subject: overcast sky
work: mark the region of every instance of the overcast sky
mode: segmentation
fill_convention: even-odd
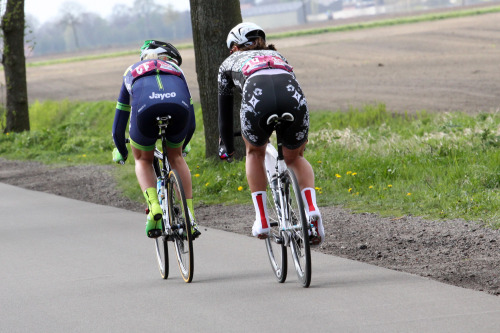
[[[89,11],[100,15],[101,17],[106,18],[110,15],[112,9],[115,4],[127,4],[128,6],[132,6],[134,0],[56,0],[25,0],[25,13],[35,17],[42,23],[47,21],[56,17],[60,10],[61,5],[65,2],[70,1],[79,3],[83,8]],[[175,9],[181,11],[189,9],[189,0],[156,0],[155,3],[164,5],[171,4]]]

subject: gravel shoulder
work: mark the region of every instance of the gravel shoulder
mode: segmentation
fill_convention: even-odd
[[[326,240],[316,251],[422,276],[449,284],[481,291],[495,295],[500,295],[500,231],[486,228],[473,222],[462,220],[433,221],[411,216],[395,218],[381,218],[375,214],[361,213],[353,213],[336,205],[330,207],[320,207],[325,222]],[[129,200],[121,196],[112,174],[114,166],[87,166],[59,167],[49,166],[34,162],[11,161],[0,158],[0,182],[98,204],[112,206],[138,212],[144,212],[144,205]],[[201,227],[208,227],[250,236],[251,231],[253,208],[245,205],[233,206],[196,206],[196,216]],[[143,228],[144,221],[137,221],[137,228]]]

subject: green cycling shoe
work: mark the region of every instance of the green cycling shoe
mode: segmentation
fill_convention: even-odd
[[[194,239],[198,238],[201,234],[201,233],[198,228],[194,215],[193,203],[193,199],[186,199],[186,203],[188,207],[188,210],[189,218],[191,222],[191,233]]]
[[[146,200],[148,207],[149,212],[147,218],[145,231],[147,236],[150,238],[156,238],[162,235],[162,219],[163,213],[160,205],[158,199],[156,188],[149,188],[144,191],[144,196]]]
[[[147,237],[152,238],[156,238],[161,236],[162,234],[162,217],[158,220],[154,220],[150,212],[147,216],[146,226],[145,230]]]

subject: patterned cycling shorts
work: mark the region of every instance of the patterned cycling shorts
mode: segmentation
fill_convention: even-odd
[[[309,124],[309,116],[306,99],[296,79],[290,74],[283,71],[275,70],[263,70],[254,74],[248,79],[243,88],[241,109],[240,114],[242,136],[254,146],[262,146],[266,144],[273,130],[272,126],[266,124],[268,117],[273,114],[280,116],[284,113],[288,112],[294,115],[294,122],[283,122],[283,143],[286,148],[291,149],[296,149],[306,142],[308,134]]]

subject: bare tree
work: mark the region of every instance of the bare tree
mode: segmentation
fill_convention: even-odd
[[[177,22],[180,18],[179,12],[178,12],[174,10],[172,5],[170,4],[166,6],[165,11],[163,15],[163,20],[166,26],[168,26],[172,31],[172,35],[170,36],[173,40],[177,39],[177,32],[178,22]]]
[[[146,37],[151,39],[154,33],[154,28],[151,24],[150,16],[154,13],[160,11],[164,8],[156,3],[155,0],[134,0],[132,10],[137,16],[140,20],[139,22],[142,26],[144,36],[148,36]]]
[[[3,132],[21,132],[30,130],[28,103],[24,46],[25,21],[24,14],[24,0],[8,0],[6,4],[6,8],[1,20],[1,27],[3,35],[3,48],[2,63],[4,68],[6,87],[6,106],[7,110],[6,117],[6,126]]]
[[[194,48],[195,52],[197,78],[200,91],[200,97],[203,114],[203,120],[205,129],[206,157],[217,157],[218,147],[218,92],[217,81],[218,69],[220,65],[229,54],[226,44],[227,35],[234,26],[242,22],[240,3],[238,0],[190,0]],[[240,157],[244,155],[244,148],[242,140],[235,141],[236,155]],[[239,129],[239,112],[238,116],[234,117],[235,121],[234,126]],[[235,104],[239,109],[239,103],[235,100]]]
[[[61,17],[59,23],[63,26],[71,29],[76,49],[80,49],[77,31],[77,26],[81,24],[80,18],[84,10],[82,6],[78,3],[73,1],[66,1],[61,5],[60,10]]]

